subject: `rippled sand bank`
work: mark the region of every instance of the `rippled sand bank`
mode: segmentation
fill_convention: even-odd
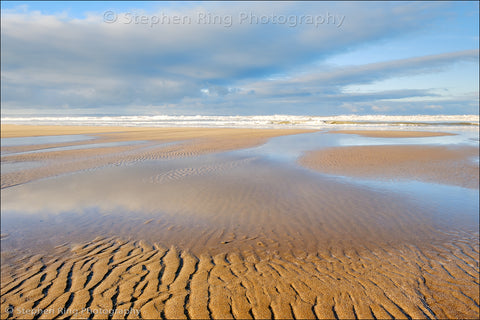
[[[128,318],[213,319],[237,318],[242,319],[298,318],[302,319],[405,318],[478,318],[478,245],[466,239],[431,250],[427,250],[408,245],[395,249],[388,248],[343,250],[339,248],[301,256],[275,255],[261,257],[227,252],[215,255],[194,255],[186,251],[133,241],[127,242],[111,239],[98,239],[50,257],[38,255],[24,260],[20,269],[4,266],[2,272],[2,319],[10,317],[26,319],[34,317],[23,314],[24,310],[35,310],[46,313],[39,318],[104,318],[122,319],[128,311]],[[112,315],[104,314],[115,310]]]
[[[349,176],[386,179],[410,179],[455,185],[463,187],[479,189],[479,164],[472,159],[478,157],[479,151],[478,147],[453,147],[417,145],[413,146],[383,145],[380,146],[364,146],[338,147],[309,152],[299,160],[300,164],[324,173]]]

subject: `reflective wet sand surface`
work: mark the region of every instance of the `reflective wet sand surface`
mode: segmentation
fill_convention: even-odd
[[[478,164],[471,160],[480,153],[478,147],[427,146],[423,145],[409,146],[385,145],[383,146],[365,146],[339,147],[310,152],[300,159],[300,163],[308,167],[325,173],[361,177],[370,177],[380,179],[413,179],[437,183],[449,184],[474,189],[479,187]]]
[[[150,144],[144,135],[145,145],[122,146],[118,149],[99,148],[83,154],[89,165],[69,157],[79,156],[79,150],[64,150],[42,157],[42,161],[52,162],[50,174],[27,179],[17,186],[13,183],[2,189],[2,318],[53,318],[51,313],[62,318],[306,318],[478,318],[478,283],[478,190],[425,183],[412,195],[378,183],[363,183],[311,171],[296,164],[296,157],[264,157],[263,151],[274,156],[291,136],[275,138],[263,146],[232,152],[205,148],[193,152],[189,140],[167,145]],[[229,138],[218,137],[203,141],[204,146],[228,145]],[[69,164],[64,171],[54,170],[60,162]],[[33,154],[24,154],[20,160],[32,161]],[[420,185],[406,181],[405,190]],[[449,205],[438,205],[433,199],[440,198]]]

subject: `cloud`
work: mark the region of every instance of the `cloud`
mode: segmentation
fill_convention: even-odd
[[[336,68],[320,63],[325,59],[339,53],[392,37],[405,36],[421,29],[445,13],[441,9],[446,5],[435,3],[423,3],[418,5],[388,4],[380,6],[365,4],[337,3],[290,3],[284,2],[275,7],[263,3],[235,4],[206,3],[167,8],[150,12],[115,12],[116,23],[104,23],[104,13],[89,13],[85,19],[71,18],[66,13],[58,16],[23,10],[9,10],[2,12],[1,49],[2,104],[4,111],[14,112],[23,108],[50,110],[63,106],[80,110],[90,109],[94,112],[119,113],[131,112],[208,113],[266,113],[281,110],[286,113],[305,112],[334,112],[338,105],[410,97],[435,97],[430,90],[404,89],[366,93],[349,93],[344,90],[347,85],[369,83],[397,76],[433,72],[458,61],[478,59],[478,50],[461,51],[365,65]],[[338,17],[329,24],[325,23],[317,26],[298,22],[307,15],[314,17]],[[256,22],[240,23],[241,14],[269,18],[268,23]],[[287,23],[279,23],[280,16],[297,18],[294,28]],[[216,23],[199,23],[199,14],[212,18]],[[174,17],[189,17],[190,23],[173,23]],[[152,25],[153,17],[169,22]],[[141,23],[144,16],[149,23]],[[225,18],[231,17],[230,24]]]
[[[371,106],[371,110],[376,112],[383,113],[387,113],[391,111],[392,111],[392,107],[388,106],[381,106],[373,105],[375,106]]]
[[[428,109],[439,110],[443,109],[443,106],[439,105],[428,105],[423,108]]]
[[[332,90],[353,84],[365,84],[394,77],[410,75],[414,75],[439,71],[443,68],[460,61],[477,61],[479,56],[479,49],[475,50],[469,50],[417,57],[363,65],[334,68],[328,68],[324,70],[320,67],[307,73],[284,80],[274,81],[264,81],[258,82],[253,85],[257,87],[256,92],[261,92],[265,94],[270,94],[273,92],[277,92],[280,87],[289,88],[296,88],[300,90],[312,92],[313,91],[325,92],[327,90]]]

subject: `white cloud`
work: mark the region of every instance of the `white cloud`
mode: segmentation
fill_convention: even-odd
[[[342,3],[282,3],[275,7],[263,3],[236,4],[204,3],[150,12],[135,12],[138,17],[146,16],[149,23],[126,23],[121,12],[115,13],[120,21],[105,24],[103,14],[91,13],[84,19],[70,19],[66,13],[56,17],[26,10],[2,12],[2,108],[13,112],[22,108],[54,109],[67,104],[71,110],[89,108],[103,112],[152,112],[156,110],[182,112],[241,112],[252,113],[284,110],[284,113],[301,112],[336,112],[339,106],[359,112],[366,109],[361,103],[384,99],[388,96],[398,99],[405,97],[435,97],[428,91],[410,88],[367,94],[355,94],[343,92],[343,88],[349,84],[366,83],[395,76],[423,72],[433,72],[457,60],[478,59],[478,51],[466,51],[341,68],[318,67],[318,62],[341,51],[418,30],[438,16],[437,3],[406,6],[402,4],[376,6],[368,4]],[[272,16],[332,15],[345,17],[340,28],[337,24],[317,26],[302,24],[295,27],[277,23],[257,24],[240,24],[238,20],[241,12],[250,14]],[[225,26],[225,19],[218,23],[195,23],[200,12],[209,13],[221,18],[232,16],[231,26]],[[153,17],[192,17],[192,23],[182,24],[167,23],[151,25]]]
[[[426,109],[439,110],[443,109],[443,106],[439,105],[428,105],[424,107]]]

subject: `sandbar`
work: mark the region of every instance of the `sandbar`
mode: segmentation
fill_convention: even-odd
[[[369,178],[394,179],[408,179],[453,185],[469,188],[479,188],[479,164],[472,160],[478,156],[479,151],[478,147],[466,147],[411,145],[380,145],[378,146],[359,146],[337,147],[308,152],[300,159],[299,163],[309,168],[328,174]]]

